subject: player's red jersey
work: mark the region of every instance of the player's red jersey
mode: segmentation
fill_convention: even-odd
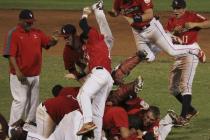
[[[82,50],[78,51],[77,50],[73,50],[70,46],[66,45],[64,48],[63,54],[63,58],[64,64],[66,70],[69,70],[69,72],[74,74],[77,75],[77,73],[76,69],[75,64],[80,65],[83,58],[83,52]]]
[[[120,136],[120,129],[118,128],[122,127],[126,127],[128,128],[129,126],[128,121],[128,117],[127,113],[122,107],[112,106],[106,106],[104,115],[103,120],[103,124],[104,130],[108,130],[109,136],[112,137],[116,136]]]
[[[96,29],[92,27],[89,32],[88,34],[88,38],[87,42],[83,47],[85,54],[85,58],[87,59],[88,63],[89,71],[91,71],[94,67],[101,66],[103,67],[110,72],[111,72],[111,60],[110,60],[108,48],[104,40],[104,36],[99,33]]]
[[[77,109],[79,109],[79,105],[76,98],[78,94],[79,90],[79,87],[66,87],[62,89],[57,97],[49,99],[44,102],[44,104],[46,108],[47,112],[56,124],[57,124],[61,121],[65,114],[69,114],[68,113],[73,111]]]
[[[129,2],[125,4],[124,2],[123,4],[123,0],[115,0],[114,5],[114,9],[119,13],[123,14],[124,16],[133,17],[136,15],[140,15],[144,14],[144,11],[148,9],[152,9],[153,7],[153,5],[152,0],[131,0],[130,4]],[[146,21],[144,22],[137,22],[132,24],[131,26],[138,29],[139,28],[140,28],[148,24],[151,21]]]
[[[185,23],[190,22],[202,22],[208,19],[206,19],[206,18],[200,15],[193,12],[187,11],[179,18],[174,17],[174,16],[169,19],[166,26],[166,30],[171,31],[169,32],[173,32],[175,27],[178,26],[180,26],[184,28]],[[183,44],[191,44],[195,42],[197,42],[197,37],[199,29],[197,28],[193,28],[195,29],[186,30],[182,30],[184,31],[179,34],[175,34],[178,36],[182,39]]]
[[[50,38],[46,36],[43,32],[37,29],[32,28],[29,32],[26,32],[19,24],[18,26],[8,32],[7,37],[6,37],[4,46],[3,55],[6,57],[11,56],[16,58],[16,62],[20,70],[26,77],[35,76],[39,75],[41,71],[42,57],[42,47],[46,47],[48,43],[50,40]],[[13,74],[15,74],[15,69],[11,66],[9,71]]]

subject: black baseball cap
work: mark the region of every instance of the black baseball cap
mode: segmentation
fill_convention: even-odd
[[[186,4],[185,0],[173,0],[172,5],[171,5],[173,9],[177,9],[186,8]]]
[[[74,34],[72,35],[76,34],[76,29],[74,25],[70,24],[65,24],[67,25],[63,25],[60,32],[61,35],[67,35]]]
[[[21,11],[19,15],[19,19],[22,20],[26,20],[27,22],[31,22],[35,21],[34,15],[32,11],[28,9],[25,9],[21,10]]]

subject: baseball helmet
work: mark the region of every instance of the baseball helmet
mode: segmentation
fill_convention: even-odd
[[[185,0],[173,0],[172,5],[171,5],[173,9],[177,9],[186,8],[186,4]]]
[[[24,9],[23,11],[22,9],[19,15],[19,19],[22,20],[24,20],[28,22],[34,22],[35,20],[34,15],[32,11],[28,9]]]
[[[77,34],[76,33],[76,29],[74,25],[70,24],[65,24],[67,25],[63,25],[61,28],[60,34],[64,36],[67,36],[72,34],[73,35]]]

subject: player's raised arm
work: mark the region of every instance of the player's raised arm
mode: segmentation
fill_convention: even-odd
[[[91,12],[91,11],[90,7],[85,7],[83,10],[83,14],[81,19],[79,23],[79,25],[83,32],[82,34],[82,38],[87,39],[88,35],[89,32],[91,28],[88,24],[87,19],[89,15]]]

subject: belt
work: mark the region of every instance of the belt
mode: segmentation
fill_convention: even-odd
[[[96,69],[103,69],[103,67],[101,66],[97,66]]]

